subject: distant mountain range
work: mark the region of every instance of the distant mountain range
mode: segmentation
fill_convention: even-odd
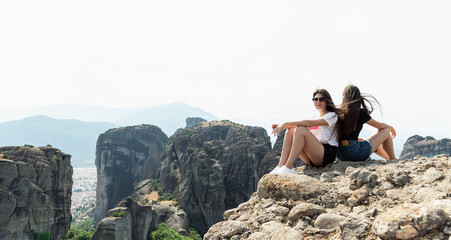
[[[142,108],[113,108],[89,106],[67,105],[59,105],[37,108],[28,108],[29,113],[37,115],[25,118],[20,120],[16,120],[0,123],[0,146],[22,146],[26,144],[36,146],[45,146],[49,144],[60,149],[64,152],[72,155],[72,166],[79,166],[94,165],[96,144],[98,136],[109,129],[124,126],[144,124],[151,124],[159,127],[169,136],[173,134],[178,128],[185,127],[185,121],[187,117],[201,117],[208,120],[217,120],[218,118],[212,114],[205,112],[198,108],[193,107],[181,102],[176,102],[165,105]],[[11,111],[1,110],[5,114],[9,114],[9,117],[19,114],[26,115],[25,109]]]
[[[200,117],[205,119],[209,121],[214,120],[219,120],[219,118],[212,114],[204,111],[199,108],[195,108],[181,102],[175,102],[170,104],[158,106],[151,107],[143,110],[132,115],[118,120],[113,122],[121,126],[127,126],[143,124],[143,123],[155,125],[159,127],[169,136],[173,134],[178,128],[185,127],[185,122],[187,117]]]
[[[74,166],[79,165],[94,165],[95,147],[99,134],[117,126],[113,123],[99,122],[85,122],[77,120],[59,120],[44,116],[35,116],[16,121],[12,121],[0,124],[0,146],[21,146],[25,145],[42,146],[51,145],[60,149],[65,153],[72,155],[72,163]]]

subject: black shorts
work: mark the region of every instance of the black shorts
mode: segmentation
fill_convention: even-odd
[[[336,146],[332,146],[328,144],[322,144],[324,148],[324,153],[322,166],[317,166],[312,163],[313,166],[319,167],[323,167],[329,164],[334,162],[336,158],[337,148]]]

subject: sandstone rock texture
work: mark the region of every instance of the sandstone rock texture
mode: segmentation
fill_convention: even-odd
[[[188,117],[185,122],[186,122],[186,124],[185,128],[192,128],[193,127],[198,124],[202,122],[207,122],[207,120],[199,117]],[[180,131],[184,129],[184,128],[178,128],[174,133],[174,135],[178,134]]]
[[[198,117],[188,117],[186,120],[186,128],[191,128],[198,124],[202,122],[206,122],[208,120]]]
[[[223,219],[223,214],[226,209],[232,208],[243,202],[248,200],[252,193],[256,190],[259,177],[269,170],[260,166],[263,158],[271,149],[270,138],[262,127],[252,127],[236,124],[225,120],[220,121],[203,122],[192,127],[183,129],[171,137],[163,154],[160,169],[160,180],[164,190],[173,194],[183,208],[194,221],[194,224],[201,233],[205,233],[208,227]],[[274,160],[271,167],[276,166]]]
[[[124,199],[114,208],[109,210],[106,217],[99,222],[93,237],[94,240],[146,240],[149,230],[156,229],[160,223],[166,223],[170,228],[183,235],[189,236],[189,226],[190,224],[188,215],[182,210],[178,208],[174,202],[168,201],[153,204],[148,201],[149,194],[150,180],[145,180],[137,184],[131,196]]]
[[[149,199],[150,195],[149,194],[149,189],[151,186],[151,180],[145,180],[137,184],[132,194],[131,198],[142,205],[152,206],[152,212],[153,218],[149,228],[154,229],[161,223],[166,223],[167,226],[182,235],[189,236],[190,224],[189,218],[186,212],[178,206],[176,202],[170,201],[165,201],[154,204]]]
[[[242,203],[236,208],[228,210],[224,213],[224,220],[212,226],[205,235],[203,239],[363,239],[451,239],[451,158],[446,155],[439,155],[431,158],[417,157],[412,159],[391,161],[384,163],[380,161],[348,162],[342,161],[320,168],[305,166],[296,168],[297,174],[282,174],[266,175],[259,181],[257,190],[247,202]]]
[[[151,222],[154,217],[154,213],[151,207],[142,205],[130,198],[126,198],[119,203],[115,208],[111,209],[107,212],[107,216],[100,221],[93,236],[92,240],[146,240],[150,225]]]
[[[431,157],[442,154],[446,154],[451,156],[451,139],[443,139],[437,140],[429,136],[424,138],[418,135],[414,135],[408,139],[404,145],[403,150],[399,159],[410,159],[418,155],[426,157]]]
[[[57,240],[64,239],[69,229],[71,221],[71,213],[70,213],[72,189],[72,178],[73,170],[70,162],[71,156],[63,153],[58,149],[50,147],[40,147],[38,148],[26,146],[28,147],[0,147],[0,240],[23,240],[34,239],[34,233],[50,232],[51,240]]]
[[[160,157],[168,140],[167,136],[158,127],[150,125],[135,126],[112,129],[99,136],[96,149],[97,184],[96,195],[96,204],[94,221],[97,223],[105,216],[108,210],[116,206],[122,199],[131,194],[136,184],[143,180],[151,178],[158,178],[158,170],[160,163]]]

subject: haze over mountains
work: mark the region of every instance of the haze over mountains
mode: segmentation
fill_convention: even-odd
[[[160,123],[162,120],[184,125],[185,119],[179,120],[180,116],[189,115],[197,115],[208,120],[212,120],[217,119],[217,117],[198,108],[193,107],[183,102],[174,102],[164,105],[159,105],[147,107],[120,107],[116,108],[108,107],[84,105],[54,105],[39,107],[13,108],[1,108],[0,123],[9,121],[20,120],[31,116],[42,115],[57,119],[75,119],[87,122],[107,122],[114,123],[118,125],[125,125],[147,123],[153,124],[152,122]],[[166,132],[166,127],[160,126]],[[173,130],[169,126],[168,131]]]
[[[49,144],[60,149],[64,152],[72,155],[72,165],[79,166],[94,165],[96,141],[99,135],[109,129],[117,127],[144,124],[150,124],[158,126],[169,136],[173,134],[177,129],[185,126],[185,121],[187,117],[201,117],[208,120],[217,120],[218,118],[212,114],[190,106],[181,102],[176,102],[165,105],[149,107],[129,108],[113,108],[93,106],[67,105],[58,105],[35,108],[11,109],[2,109],[3,113],[0,120],[9,122],[0,123],[0,146],[21,146],[27,144],[37,146],[45,146]]]
[[[100,133],[116,126],[115,124],[102,122],[85,122],[77,120],[59,120],[44,116],[35,116],[16,121],[12,121],[0,124],[0,146],[22,146],[26,144],[36,146],[42,146],[51,145],[60,149],[64,152],[73,156],[73,165],[94,165],[95,145],[97,138]]]

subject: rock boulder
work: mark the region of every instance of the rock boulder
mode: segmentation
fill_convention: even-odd
[[[340,161],[322,168],[303,166],[296,169],[297,174],[283,174],[265,175],[259,182],[257,190],[248,201],[240,204],[237,208],[226,210],[223,221],[211,226],[203,240],[216,239],[365,239],[451,239],[451,158],[445,155],[440,155],[433,158],[417,157],[407,160],[398,160],[385,163],[378,161],[348,162]],[[325,175],[329,175],[328,181],[319,181]]]

